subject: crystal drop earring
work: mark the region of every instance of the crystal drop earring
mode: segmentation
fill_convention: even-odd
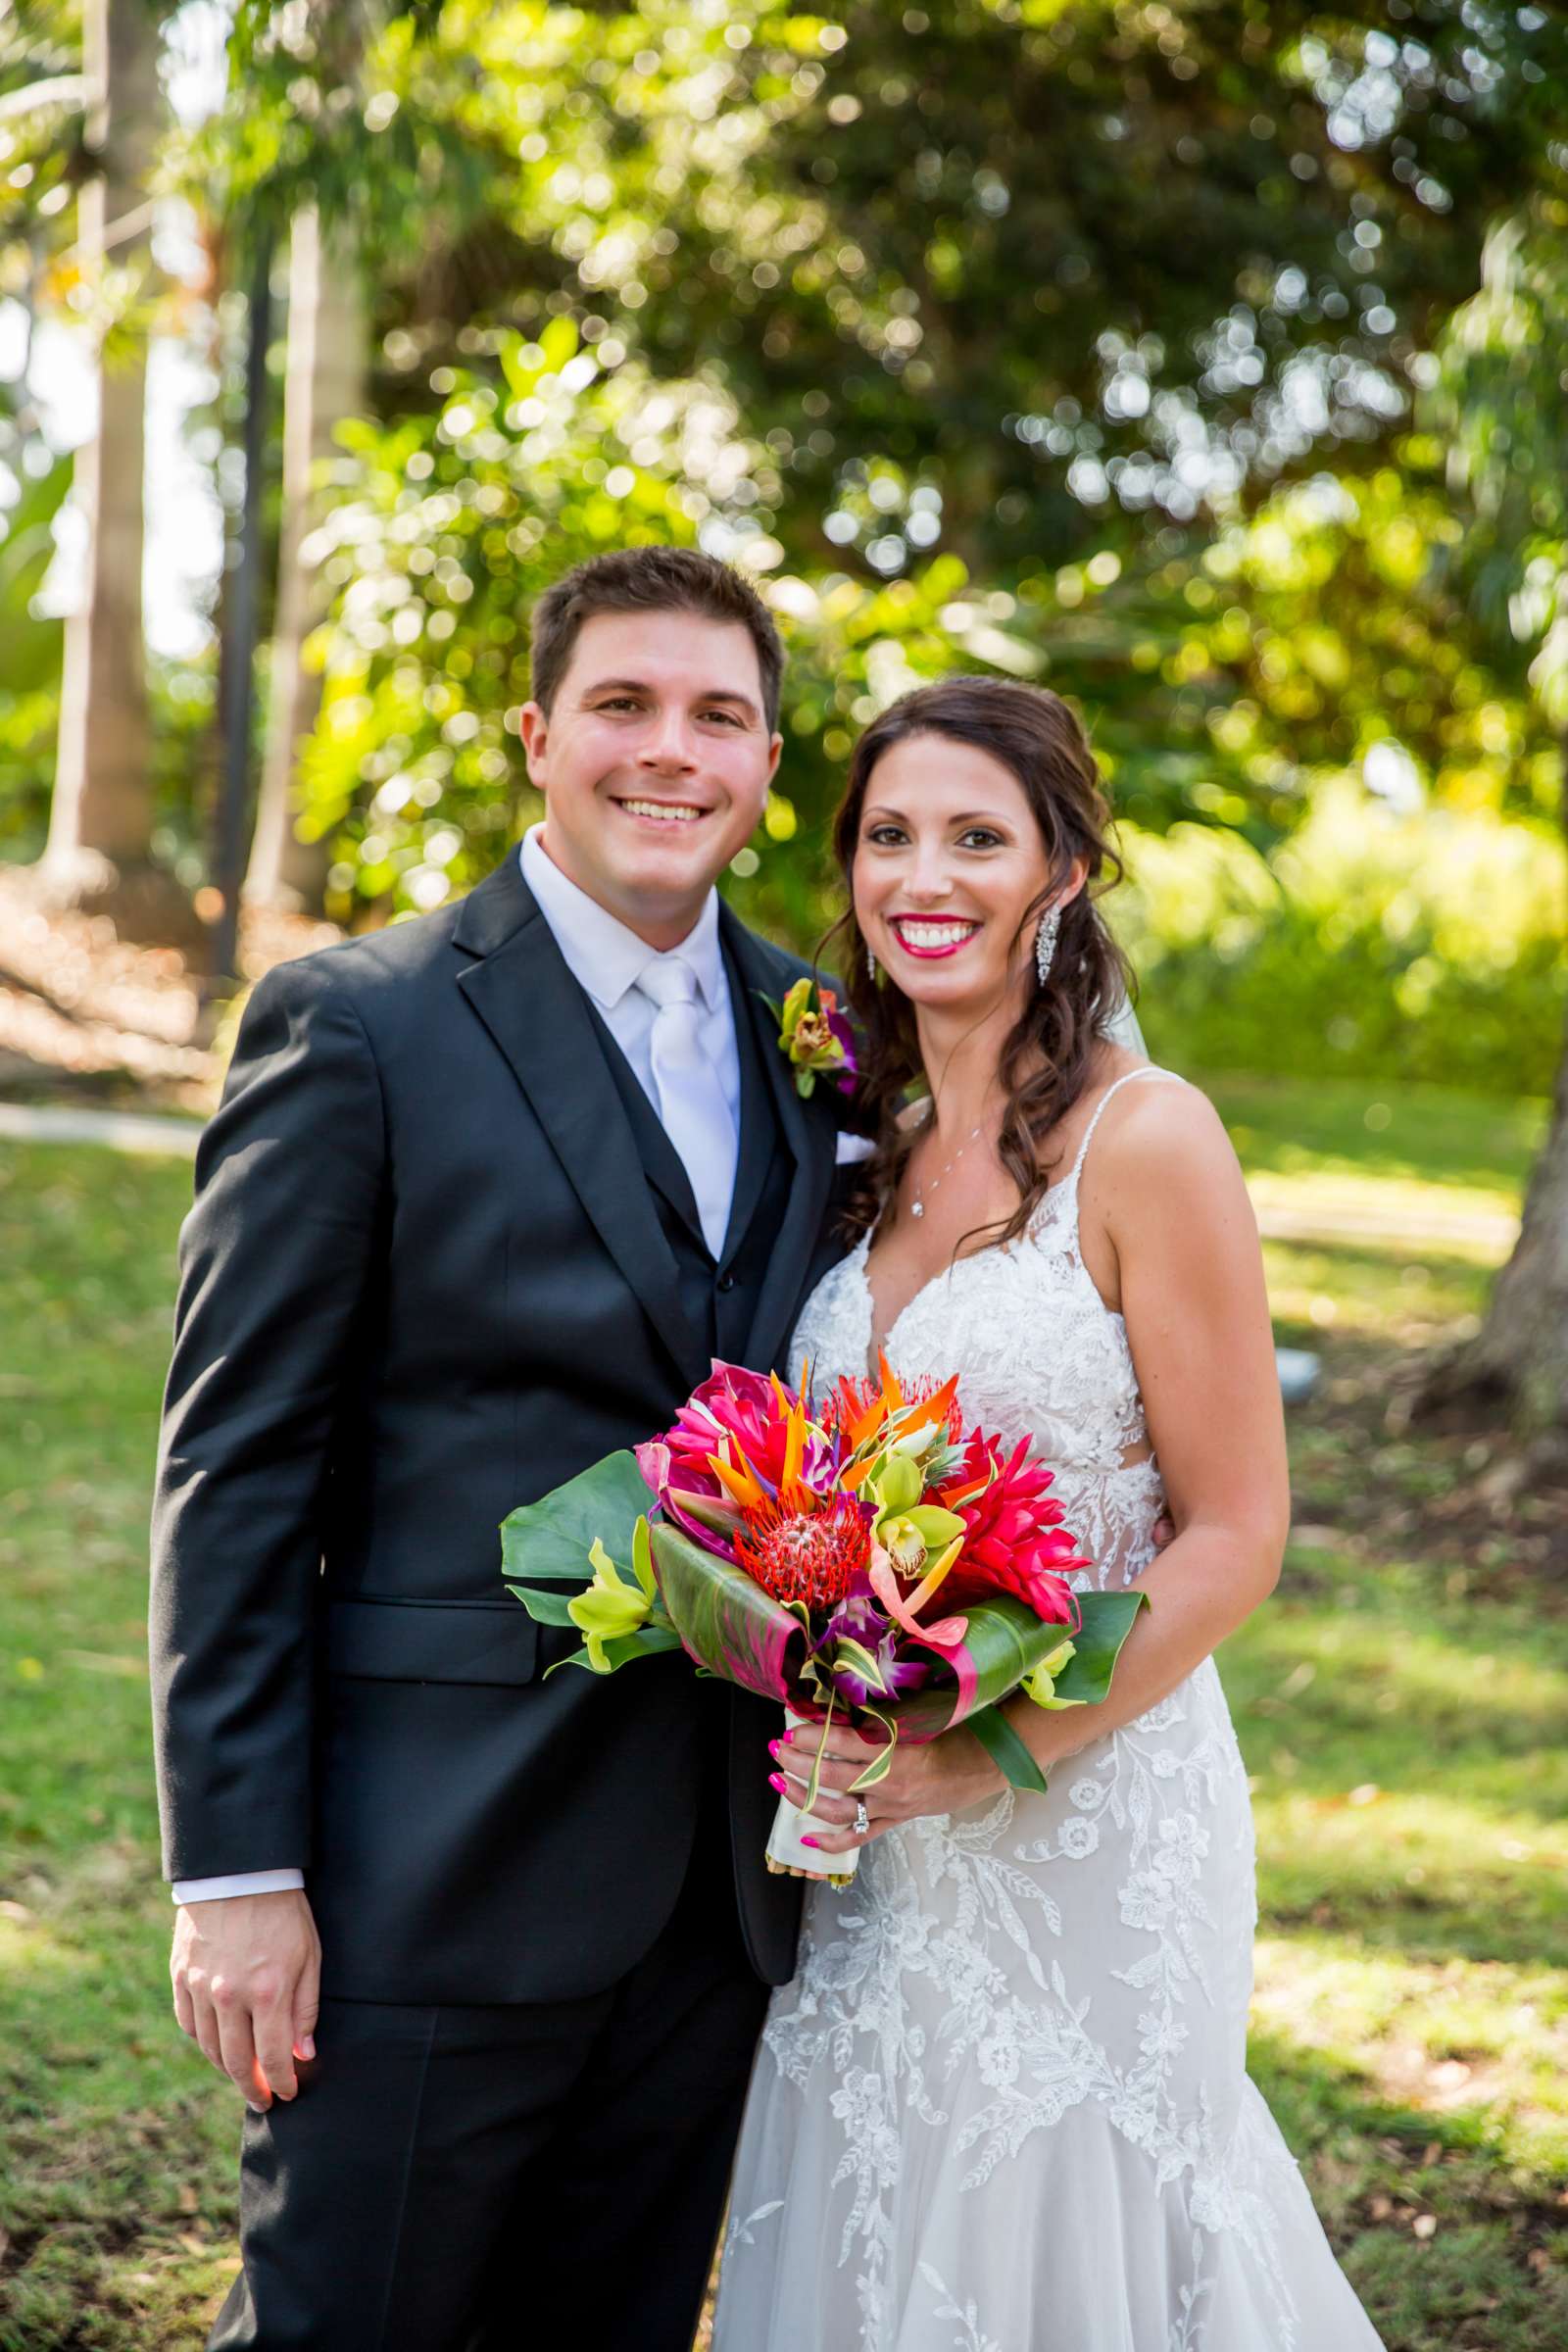
[[[1059,907],[1053,907],[1041,918],[1035,946],[1035,959],[1039,985],[1044,987],[1051,972],[1060,929],[1061,917]]]
[[[868,975],[874,986],[878,977],[878,966],[873,951],[867,946],[866,955],[866,961]]]

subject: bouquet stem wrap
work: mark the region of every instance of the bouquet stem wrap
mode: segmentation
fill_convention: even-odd
[[[830,1857],[803,1844],[803,1837],[811,1833],[814,1817],[801,1810],[786,1797],[780,1799],[765,1849],[766,1866],[777,1875],[795,1876],[842,1886],[850,1884],[858,1865],[858,1848]],[[790,1731],[801,1727],[808,1719],[786,1705],[784,1718]]]

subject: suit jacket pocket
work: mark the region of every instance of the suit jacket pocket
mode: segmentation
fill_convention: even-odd
[[[535,1681],[539,1668],[538,1626],[515,1601],[461,1603],[376,1597],[331,1600],[327,1610],[325,1663],[330,1676],[378,1681],[519,1687]]]

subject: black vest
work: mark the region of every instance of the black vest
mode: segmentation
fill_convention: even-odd
[[[761,1289],[789,1199],[795,1164],[779,1126],[760,1054],[777,1048],[772,1030],[762,1035],[765,1011],[750,1002],[741,977],[726,956],[740,1073],[740,1141],[730,1218],[721,1255],[715,1262],[706,1242],[690,1181],[652,1102],[607,1025],[590,1004],[608,1066],[636,1139],[649,1189],[676,1265],[682,1302],[694,1329],[703,1333],[711,1355],[742,1363]]]

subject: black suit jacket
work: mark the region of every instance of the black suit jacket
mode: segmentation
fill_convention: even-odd
[[[609,1986],[650,1946],[672,1908],[690,1856],[703,1789],[726,1769],[735,1895],[753,1965],[770,1983],[793,1973],[799,1888],[765,1874],[761,1851],[771,1808],[762,1748],[777,1711],[694,1677],[681,1657],[647,1659],[614,1679],[543,1671],[575,1638],[535,1625],[500,1584],[499,1521],[605,1454],[657,1433],[707,1372],[714,1328],[747,1326],[742,1361],[774,1365],[810,1285],[836,1253],[829,1219],[840,1098],[828,1087],[802,1103],[758,993],[777,998],[803,967],[722,912],[721,935],[743,1045],[743,1128],[735,1205],[707,1329],[679,1232],[681,1170],[655,1121],[639,1140],[628,1080],[511,856],[460,906],[273,969],[251,995],[222,1100],[198,1152],[196,1200],[182,1233],[180,1288],[153,1523],[152,1664],[166,1873],[172,1879],[302,1865],[322,1936],[327,1989],[351,1999],[474,2003],[562,1999]]]

